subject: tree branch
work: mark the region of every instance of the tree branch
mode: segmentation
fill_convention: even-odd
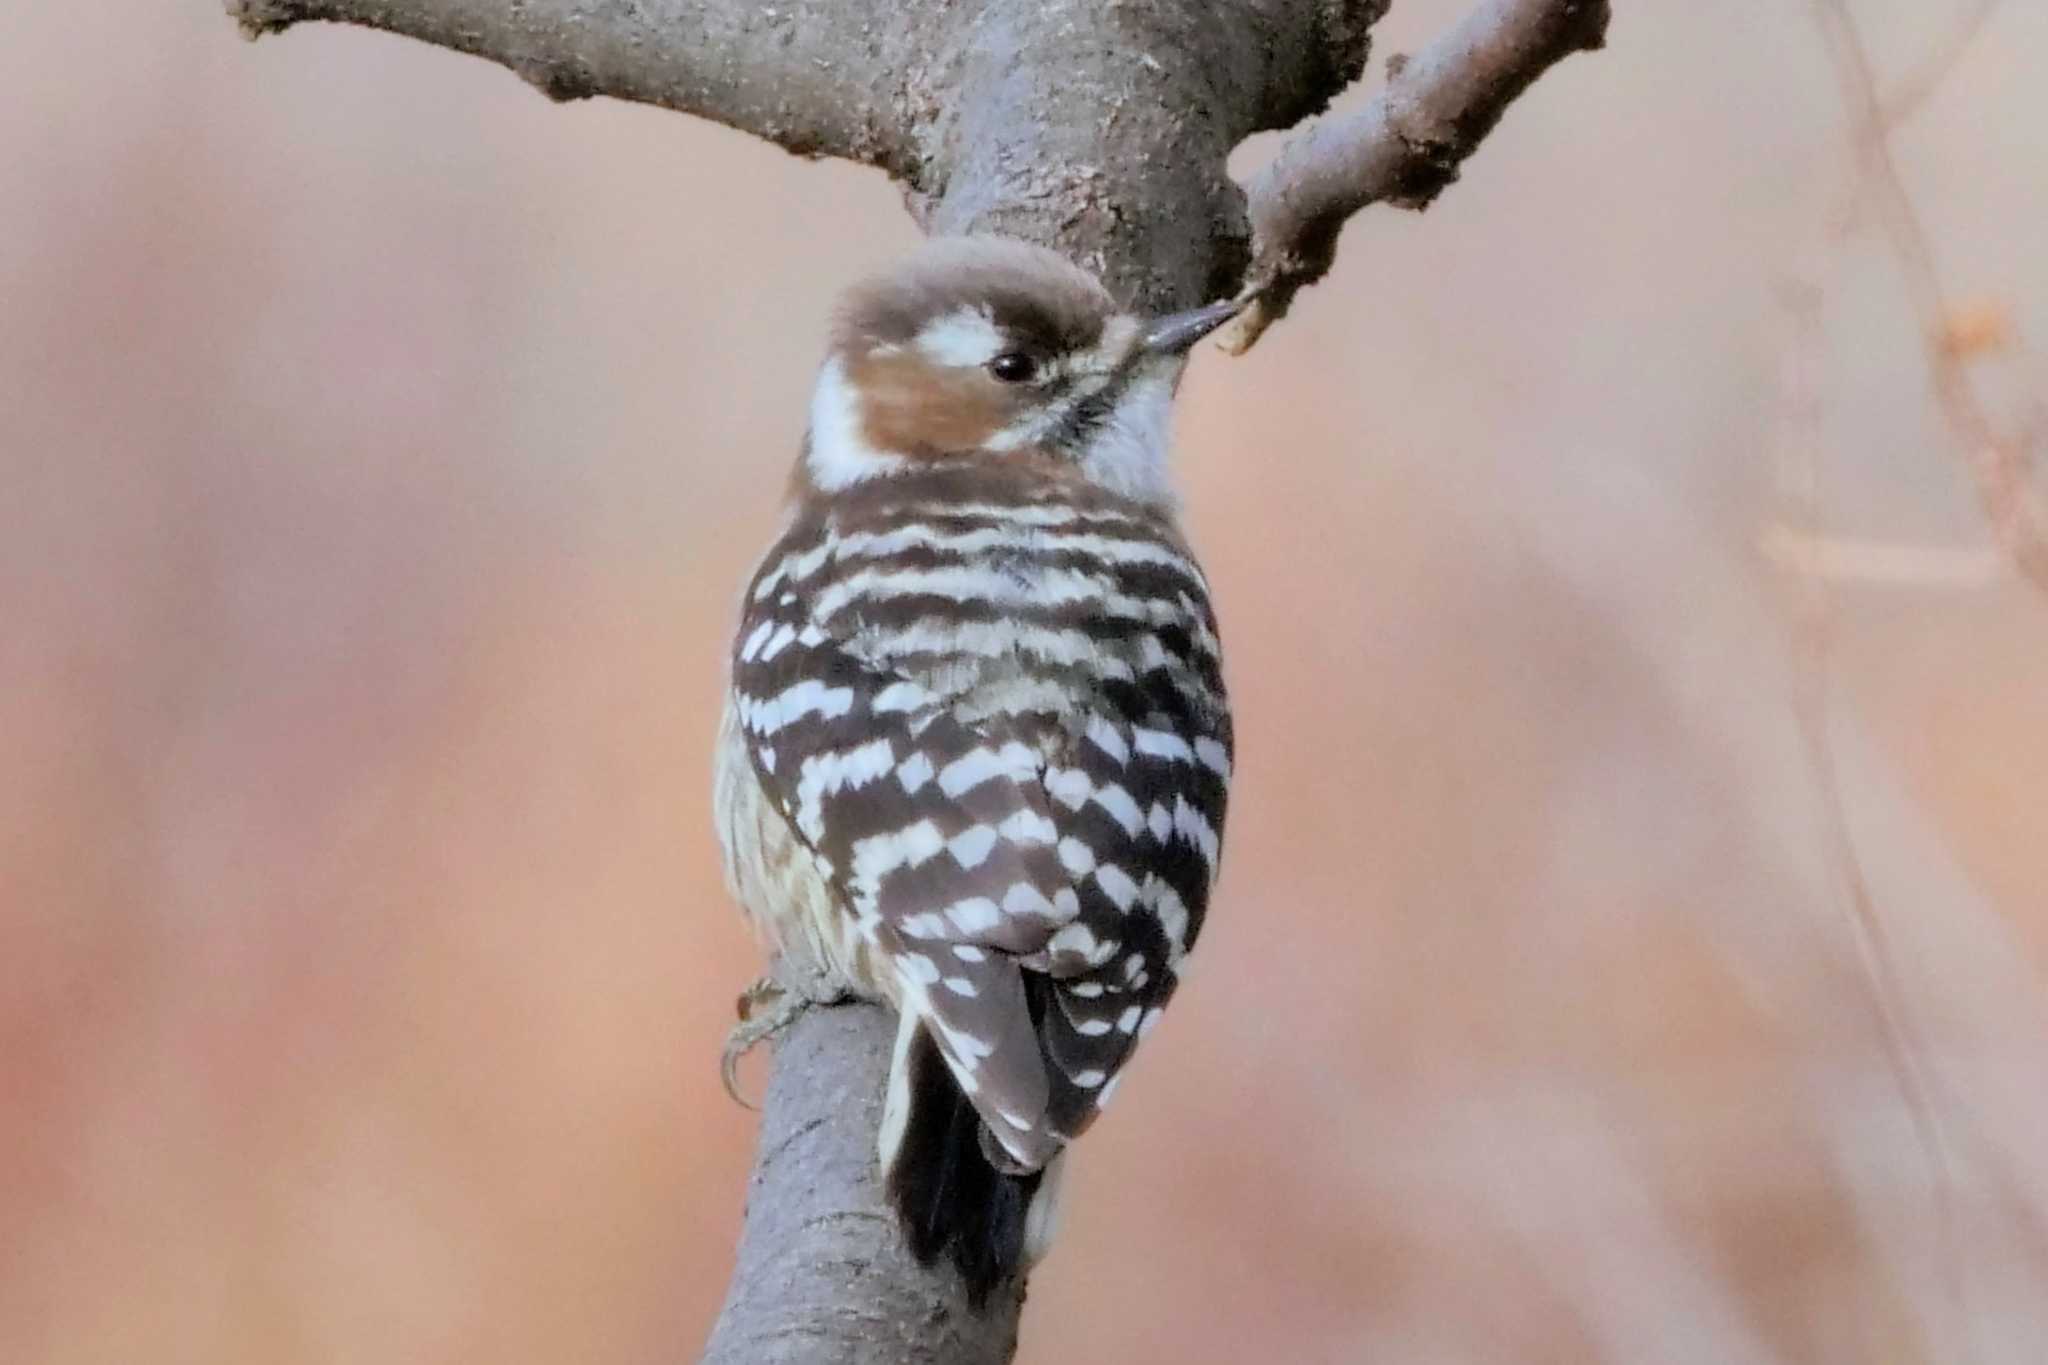
[[[1147,310],[1189,306],[1236,292],[1249,258],[1250,228],[1241,191],[1224,170],[1229,151],[1253,132],[1288,126],[1321,109],[1364,70],[1371,27],[1387,0],[1233,0],[1227,3],[1021,3],[993,3],[940,55],[946,90],[970,93],[936,109],[929,136],[935,173],[911,202],[920,223],[930,233],[998,232],[1054,246],[1097,273],[1124,302]]]
[[[946,0],[896,0],[886,21],[868,7],[825,0],[781,0],[760,4],[715,0],[225,0],[228,12],[251,39],[309,21],[331,21],[377,28],[485,58],[508,68],[558,102],[603,95],[693,114],[762,137],[799,155],[839,157],[883,169],[908,181],[917,178],[911,130],[917,115],[916,67],[926,34],[956,26]]]
[[[1149,307],[1189,304],[1235,291],[1250,253],[1241,192],[1222,169],[1229,151],[1250,133],[1289,126],[1318,111],[1364,70],[1372,26],[1388,0],[1220,0],[1203,6],[894,0],[888,5],[783,0],[224,0],[228,11],[252,38],[314,20],[364,25],[472,54],[505,66],[557,101],[604,95],[695,114],[773,142],[800,156],[835,156],[882,169],[904,184],[919,222],[930,232],[997,231],[1058,246],[1100,273],[1127,301]]]
[[[1900,269],[1912,307],[1917,315],[1933,396],[1960,446],[1990,527],[2016,568],[2036,587],[2048,592],[2048,506],[2035,477],[2031,448],[2042,436],[2038,429],[2003,430],[1980,395],[1969,366],[1969,349],[1943,342],[1956,315],[1934,256],[1933,244],[1894,157],[1889,136],[1894,120],[1920,97],[1909,83],[1907,98],[1894,104],[1883,98],[1856,17],[1842,0],[1811,0],[1852,119],[1851,138],[1864,190]],[[1991,9],[1980,4],[1939,60],[1953,62]],[[1942,67],[1935,64],[1921,80],[1936,80]]]
[[[1461,164],[1495,126],[1509,104],[1551,66],[1574,52],[1602,47],[1609,17],[1608,0],[1486,0],[1453,29],[1412,59],[1388,61],[1388,86],[1360,112],[1321,123],[1290,141],[1248,188],[1254,232],[1254,259],[1245,288],[1258,296],[1223,337],[1224,349],[1241,354],[1287,311],[1297,291],[1320,280],[1333,264],[1338,236],[1348,217],[1376,201],[1421,210],[1456,179]]]
[[[809,1009],[781,1037],[764,1109],[742,1240],[728,1294],[705,1354],[704,1365],[802,1365],[827,1361],[849,1365],[1002,1365],[1015,1353],[1022,1287],[977,1312],[969,1309],[951,1268],[921,1268],[911,1259],[896,1229],[877,1170],[876,1136],[895,1031],[893,1016],[880,1007],[865,1004]]]
[[[1311,117],[1363,71],[1382,0],[888,0],[224,0],[251,37],[314,19],[362,24],[468,52],[508,67],[557,100],[605,94],[703,116],[808,156],[836,156],[884,169],[905,186],[912,212],[931,233],[998,232],[1051,246],[1095,271],[1126,304],[1153,310],[1236,294],[1252,259],[1253,217],[1224,163],[1244,137]],[[823,1362],[997,1365],[1013,1354],[1023,1287],[975,1314],[951,1266],[918,1267],[905,1252],[879,1185],[873,1149],[894,1031],[883,1010],[857,1006],[808,1011],[780,1041],[734,1279],[705,1356],[717,1365]],[[1342,120],[1288,149],[1254,193],[1268,261],[1307,261],[1298,241],[1311,226],[1333,238],[1344,213],[1392,192],[1417,201],[1440,189],[1513,95],[1566,50],[1596,44],[1607,14],[1604,0],[1492,6],[1409,68],[1358,135]],[[1279,303],[1323,269],[1268,269],[1262,279]]]

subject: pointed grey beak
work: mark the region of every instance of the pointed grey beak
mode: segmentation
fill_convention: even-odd
[[[1248,300],[1237,299],[1214,303],[1190,310],[1164,315],[1154,319],[1147,325],[1139,340],[1138,351],[1148,355],[1183,355],[1198,341],[1238,314]]]

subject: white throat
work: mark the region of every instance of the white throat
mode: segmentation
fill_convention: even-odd
[[[1092,434],[1080,457],[1080,465],[1091,481],[1133,500],[1169,507],[1176,499],[1169,464],[1172,405],[1177,374],[1174,368],[1161,366],[1136,376],[1129,381],[1105,420]]]

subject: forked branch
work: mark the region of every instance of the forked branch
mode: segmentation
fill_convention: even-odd
[[[1413,58],[1389,60],[1387,87],[1361,111],[1325,120],[1285,144],[1277,157],[1247,188],[1255,244],[1245,289],[1256,297],[1223,339],[1224,349],[1241,354],[1287,311],[1297,291],[1322,279],[1334,262],[1337,239],[1348,217],[1382,200],[1419,211],[1456,179],[1462,163],[1494,127],[1510,103],[1551,66],[1574,52],[1602,47],[1609,18],[1608,0],[1486,0],[1453,29]]]
[[[1325,268],[1344,214],[1382,197],[1420,204],[1440,190],[1513,97],[1566,52],[1599,44],[1606,0],[1492,0],[1450,37],[1408,65],[1361,120],[1336,120],[1288,148],[1247,197],[1226,173],[1227,156],[1246,136],[1310,118],[1365,69],[1370,31],[1387,0],[1074,0],[392,0],[224,0],[251,37],[316,19],[365,25],[467,52],[506,66],[556,100],[607,95],[706,117],[805,155],[839,157],[880,168],[902,183],[921,226],[934,233],[998,232],[1051,246],[1096,272],[1123,302],[1146,310],[1189,306],[1236,291],[1245,280],[1257,221],[1262,246],[1251,280],[1267,289],[1266,322]],[[705,1358],[713,1362],[997,1365],[1013,1352],[1023,1288],[974,1313],[951,1266],[919,1267],[905,1252],[874,1178],[874,1140],[893,1029],[875,1006],[808,1012],[779,1044],[735,1277]]]

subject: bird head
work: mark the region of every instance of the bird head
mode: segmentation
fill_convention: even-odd
[[[937,238],[893,271],[852,288],[842,302],[816,389],[802,475],[825,493],[943,462],[999,460],[1035,463],[1143,501],[1165,502],[1170,496],[1165,467],[1169,405],[1189,348],[1239,310],[1232,301],[1150,318],[1123,313],[1094,277],[1050,250],[1001,237]]]

